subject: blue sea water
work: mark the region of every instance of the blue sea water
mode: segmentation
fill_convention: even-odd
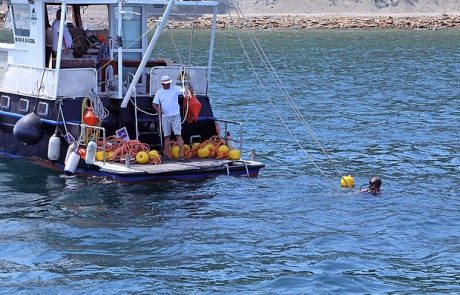
[[[254,63],[255,73],[251,70],[234,31],[221,32],[217,37],[211,93],[215,116],[244,122],[246,156],[252,147],[266,167],[257,179],[220,177],[202,182],[128,185],[91,178],[65,176],[17,159],[0,158],[0,294],[183,294],[206,293],[305,294],[423,294],[460,292],[460,90],[458,80],[460,73],[460,30],[428,31],[367,30],[357,31],[289,30],[254,32],[291,97],[333,162],[329,161],[294,114],[282,93],[260,64],[245,32],[241,36]],[[336,171],[354,176],[358,188],[376,174],[383,179],[382,194],[375,197],[338,188],[340,181]],[[182,31],[174,36],[183,59],[188,60],[190,31]],[[193,54],[206,53],[205,41],[208,31],[195,31]],[[167,51],[169,39],[165,38],[164,43],[155,53],[160,57],[174,52]],[[282,120],[302,146],[301,150],[284,126]],[[192,59],[193,64],[206,62],[206,56]],[[260,78],[267,92],[258,85],[256,75]]]

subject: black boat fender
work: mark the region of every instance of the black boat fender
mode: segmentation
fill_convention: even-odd
[[[17,140],[25,145],[34,145],[38,143],[43,137],[44,132],[42,123],[40,118],[35,112],[31,112],[18,120],[14,126],[13,130],[13,134],[16,139]]]

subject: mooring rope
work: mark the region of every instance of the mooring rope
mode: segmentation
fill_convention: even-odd
[[[332,165],[340,177],[344,177],[343,176],[338,169],[333,160],[328,154],[316,136],[303,115],[285,88],[280,78],[268,58],[260,43],[253,33],[247,33],[255,50],[262,62],[262,64],[268,71],[270,76],[286,99],[299,120],[307,130],[310,136],[321,151],[326,157]],[[243,49],[243,51],[250,64],[250,66],[263,90],[269,99],[272,105],[273,105],[282,124],[286,129],[299,147],[308,157],[314,166],[319,170],[322,175],[332,183],[334,187],[337,187],[324,172],[315,162],[313,159],[303,147],[292,132],[277,109],[275,104],[261,80],[254,66],[242,39],[238,31],[236,31],[240,43]],[[236,3],[232,0],[238,18],[243,21],[243,27],[247,27],[247,22],[241,10]],[[231,21],[234,25],[236,27],[233,16],[231,14],[230,9],[227,9]]]
[[[181,53],[180,53],[174,38],[173,35],[173,33],[171,29],[169,33],[171,39],[176,52],[177,56],[179,60],[180,64],[183,64],[183,62],[182,58]]]
[[[189,55],[188,64],[189,68],[191,65],[192,48],[194,35],[195,28],[195,24],[197,17],[197,10],[198,4],[197,6],[197,1],[195,1],[194,14],[193,18],[191,34],[190,39]]]

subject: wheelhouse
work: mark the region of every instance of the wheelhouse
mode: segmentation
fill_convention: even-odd
[[[147,25],[157,26],[170,1],[159,0],[149,1],[54,1],[12,0],[9,4],[8,21],[13,29],[14,37],[14,45],[0,43],[0,50],[8,50],[8,65],[3,83],[5,92],[14,89],[22,93],[54,99],[58,97],[79,96],[90,90],[101,95],[121,99],[129,95],[150,95],[155,93],[159,85],[156,79],[161,73],[161,68],[176,78],[180,73],[180,66],[175,65],[173,61],[168,59],[154,59],[155,53],[147,52],[153,40]],[[195,87],[199,94],[207,95],[212,63],[217,10],[217,1],[175,1],[175,15],[181,15],[181,11],[199,10],[214,15],[209,48],[208,63],[203,65],[193,66],[199,77],[194,78]],[[67,27],[71,35],[73,56],[62,56],[60,49],[56,55],[52,54],[53,35],[51,27],[58,11],[61,11],[60,28]],[[59,29],[58,46],[62,46],[63,35]],[[137,81],[128,88],[139,69]],[[37,81],[44,80],[40,89],[36,89]],[[17,77],[25,75],[29,78],[18,81]],[[79,80],[78,88],[73,82]],[[135,85],[136,93],[132,93]]]

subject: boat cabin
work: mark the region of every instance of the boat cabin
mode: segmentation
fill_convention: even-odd
[[[8,50],[8,66],[2,85],[2,90],[7,92],[12,90],[31,95],[39,95],[44,98],[55,99],[59,97],[74,97],[85,96],[89,91],[120,99],[135,95],[153,95],[159,87],[159,77],[164,74],[168,74],[177,82],[182,66],[168,59],[155,59],[151,53],[153,48],[151,41],[155,41],[147,27],[149,23],[159,26],[162,16],[170,1],[163,0],[143,1],[97,1],[74,0],[66,1],[10,0],[7,20],[13,29],[14,37],[14,44],[0,44],[0,50]],[[175,1],[175,13],[197,9],[214,15],[213,29],[211,33],[208,65],[188,67],[194,74],[189,77],[197,94],[207,95],[210,78],[217,9],[218,3],[213,1]],[[63,49],[67,43],[71,43],[69,52]],[[130,85],[139,69],[135,83]],[[70,32],[71,40],[66,36],[66,32]],[[25,75],[28,79],[16,79]],[[37,89],[37,82],[42,85]]]

